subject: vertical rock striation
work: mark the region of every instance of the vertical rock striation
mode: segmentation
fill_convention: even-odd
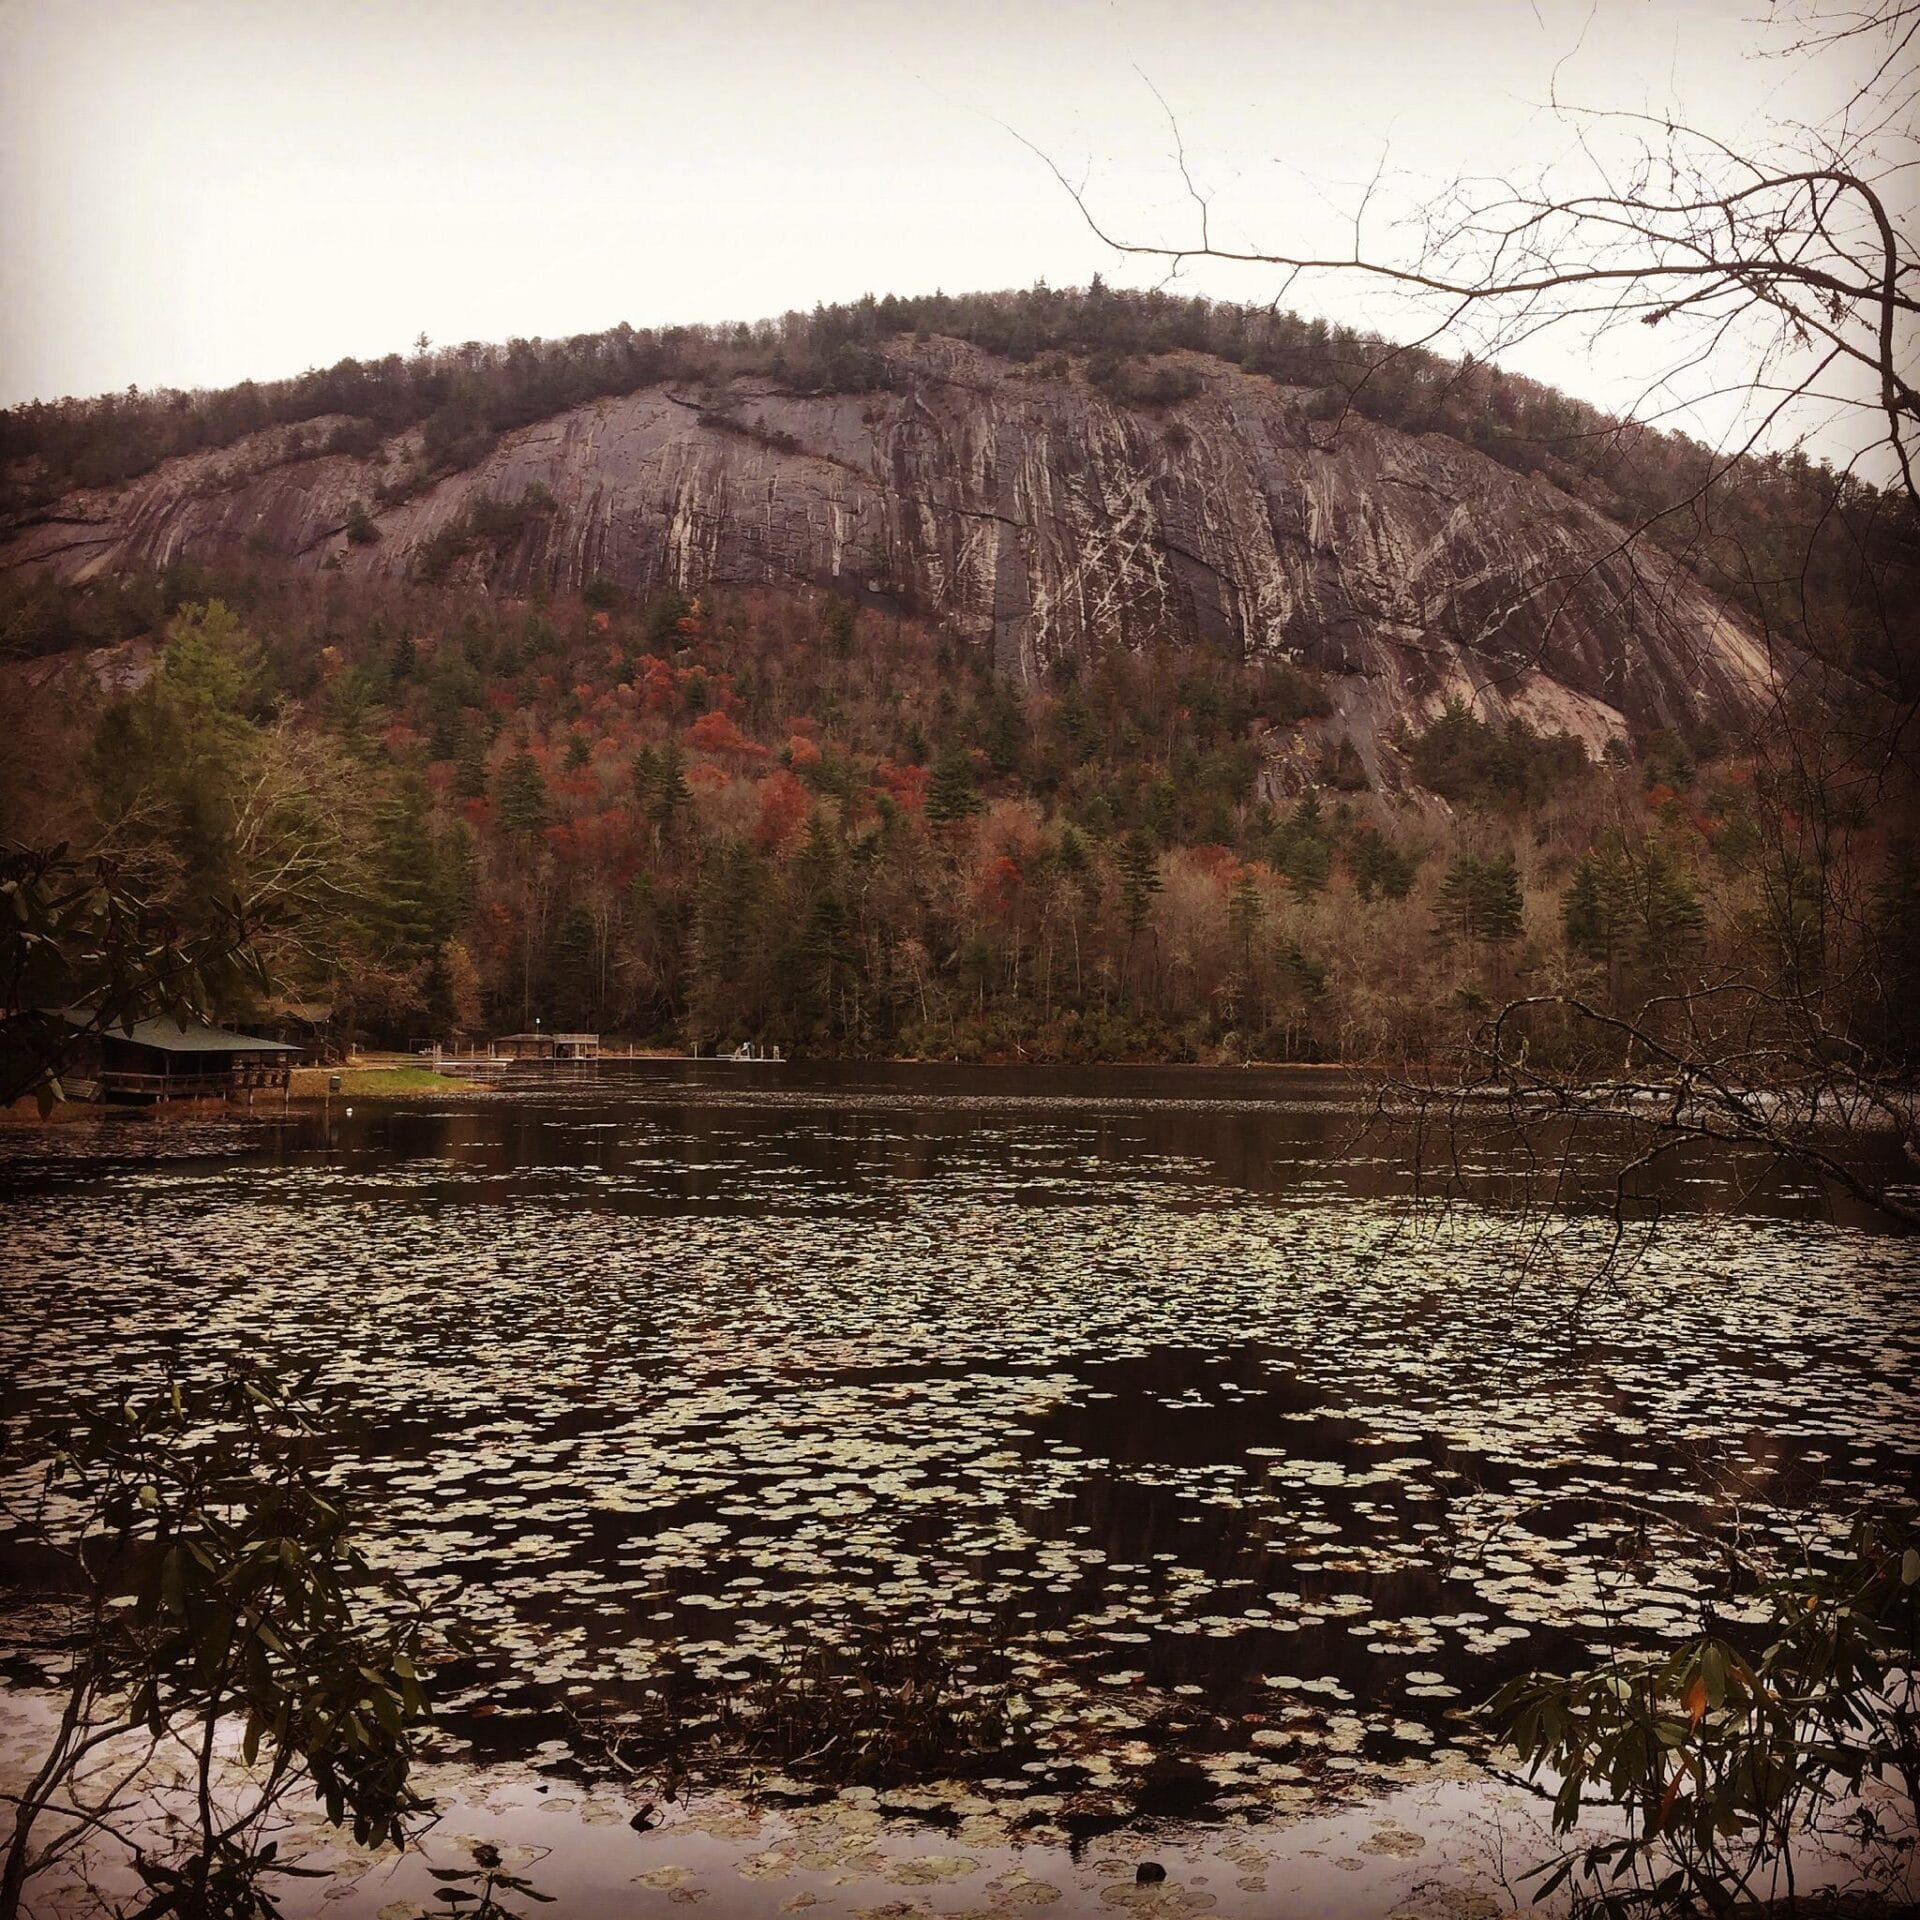
[[[76,494],[0,538],[0,564],[50,566],[66,576],[270,551],[299,566],[402,576],[456,547],[453,571],[505,592],[578,588],[599,576],[628,587],[825,586],[921,612],[990,654],[1003,672],[1031,676],[1057,657],[1167,642],[1287,659],[1337,677],[1342,721],[1364,749],[1394,722],[1456,693],[1599,743],[1625,730],[1742,722],[1764,701],[1768,662],[1743,622],[1683,570],[1547,481],[1513,473],[1449,438],[1407,435],[1351,416],[1337,427],[1308,419],[1303,394],[1204,359],[1200,394],[1158,413],[1114,404],[1077,377],[1044,377],[949,340],[896,344],[889,388],[872,394],[797,396],[761,379],[698,392],[658,386],[594,403],[506,436],[483,461],[377,513],[378,542],[349,542],[347,516],[412,454],[404,438],[369,459],[301,454],[289,428],[168,464],[116,492]],[[504,533],[460,538],[476,501],[519,502],[537,486],[553,500]]]

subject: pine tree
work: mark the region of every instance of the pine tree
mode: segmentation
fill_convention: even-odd
[[[1324,827],[1324,817],[1316,796],[1309,792],[1299,801],[1288,820],[1274,834],[1275,863],[1298,890],[1308,893],[1320,891],[1330,878],[1334,846]]]
[[[805,837],[794,858],[793,875],[803,895],[808,895],[831,888],[837,880],[841,864],[841,850],[823,809],[816,807],[809,817]]]
[[[1158,852],[1144,831],[1136,829],[1123,841],[1116,860],[1119,878],[1119,897],[1129,941],[1134,940],[1145,925],[1153,898],[1162,888]]]
[[[1523,924],[1523,895],[1515,861],[1510,851],[1482,865],[1475,893],[1473,909],[1475,938],[1491,946],[1504,946],[1519,938]]]
[[[1648,840],[1636,876],[1638,900],[1637,959],[1650,968],[1663,971],[1688,958],[1699,943],[1705,920],[1699,899],[1675,855],[1659,840]]]
[[[683,758],[677,742],[670,740],[660,750],[655,761],[649,812],[653,824],[663,833],[670,831],[691,809],[691,793],[685,777]]]
[[[451,927],[428,823],[425,787],[417,774],[402,775],[382,799],[374,813],[374,896],[371,902],[373,928],[387,960],[404,968],[435,952],[447,937]]]
[[[854,650],[855,622],[855,610],[852,602],[835,597],[830,606],[826,624],[826,639],[829,652],[836,658],[849,658]]]
[[[956,748],[941,755],[930,776],[925,805],[926,818],[930,826],[938,828],[955,824],[980,812],[983,804],[974,784],[970,760],[963,750]]]
[[[1391,899],[1403,899],[1410,892],[1420,859],[1420,850],[1395,847],[1376,827],[1369,825],[1360,829],[1351,842],[1347,858],[1356,891],[1361,899],[1368,902],[1381,895]]]
[[[743,844],[733,841],[708,861],[701,875],[694,910],[691,943],[691,995],[695,1028],[713,1039],[751,1017],[752,976],[759,956],[765,889],[763,867]]]
[[[593,918],[584,906],[576,905],[563,917],[550,950],[549,965],[550,986],[546,999],[562,1027],[590,1030],[599,1025],[599,941]]]
[[[1243,869],[1231,889],[1227,905],[1227,919],[1230,937],[1239,956],[1242,973],[1251,974],[1253,945],[1264,917],[1265,907],[1258,885],[1251,871]]]
[[[818,894],[813,901],[800,944],[806,972],[803,995],[808,1015],[823,1023],[830,1034],[838,1034],[846,1024],[841,1017],[841,990],[858,964],[858,951],[853,942],[851,916],[838,893],[829,889]]]
[[[658,765],[654,749],[643,745],[635,752],[630,765],[630,782],[636,808],[642,815],[650,812],[658,777]]]
[[[1435,907],[1435,930],[1444,941],[1473,937],[1474,918],[1473,901],[1481,863],[1473,855],[1461,854],[1451,862],[1438,891]]]
[[[1567,946],[1587,959],[1610,966],[1619,940],[1616,907],[1604,857],[1590,850],[1577,864],[1561,904],[1562,929]]]
[[[1519,936],[1523,922],[1523,897],[1515,861],[1510,851],[1486,862],[1466,853],[1455,858],[1441,886],[1436,909],[1436,928],[1444,938],[1462,937],[1479,944],[1497,947],[1509,944]]]
[[[442,682],[434,688],[429,705],[428,759],[438,761],[457,761],[462,747],[463,717],[457,694]]]
[[[1648,839],[1636,847],[1616,838],[1588,852],[1577,865],[1561,908],[1563,930],[1568,946],[1606,968],[1610,998],[1618,998],[1626,965],[1659,973],[1688,958],[1698,945],[1705,919],[1697,894],[1675,855],[1658,840]]]
[[[509,833],[527,835],[539,832],[548,821],[548,796],[545,781],[538,764],[529,750],[522,746],[503,766],[497,782],[496,803],[501,827]]]
[[[486,794],[488,786],[488,742],[483,726],[471,721],[462,731],[455,769],[455,791],[459,798],[479,798]]]
[[[990,693],[984,728],[984,740],[989,763],[996,773],[1009,774],[1019,765],[1026,742],[1026,721],[1018,696],[1005,678],[995,678]]]

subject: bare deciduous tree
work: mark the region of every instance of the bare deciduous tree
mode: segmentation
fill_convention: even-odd
[[[1551,106],[1572,136],[1568,154],[1526,176],[1459,178],[1381,226],[1378,173],[1354,204],[1347,252],[1225,244],[1215,234],[1211,196],[1196,179],[1178,120],[1167,118],[1193,224],[1184,238],[1143,238],[1120,227],[1049,155],[1040,155],[1099,238],[1122,254],[1163,262],[1170,275],[1200,260],[1280,270],[1276,306],[1315,278],[1361,279],[1409,296],[1432,324],[1426,342],[1471,336],[1481,353],[1509,351],[1548,329],[1604,334],[1629,324],[1670,330],[1677,343],[1637,418],[1734,395],[1755,402],[1726,457],[1849,415],[1856,461],[1880,454],[1888,477],[1913,502],[1920,395],[1912,380],[1920,281],[1914,233],[1914,98],[1920,82],[1920,0],[1871,0],[1843,9],[1821,0],[1776,1],[1770,16],[1774,56],[1844,68],[1834,108],[1817,124],[1783,123],[1765,151],[1746,151],[1678,116],[1581,105],[1555,96]]]
[[[1465,1122],[1497,1115],[1554,1205],[1571,1203],[1575,1155],[1609,1157],[1618,1258],[1637,1181],[1669,1156],[1703,1142],[1757,1150],[1904,1220],[1920,1220],[1908,1179],[1920,1160],[1911,1023],[1899,1009],[1920,987],[1916,871],[1899,838],[1912,828],[1920,681],[1897,603],[1920,576],[1920,391],[1914,384],[1920,268],[1914,230],[1915,99],[1920,96],[1920,0],[1773,0],[1766,53],[1810,68],[1833,105],[1815,124],[1780,123],[1763,147],[1741,147],[1675,115],[1551,102],[1571,137],[1564,156],[1526,176],[1458,179],[1389,220],[1379,175],[1357,196],[1347,250],[1226,243],[1176,117],[1166,112],[1190,230],[1172,239],[1131,234],[1042,153],[1096,234],[1122,254],[1162,262],[1170,276],[1201,260],[1277,271],[1276,307],[1317,282],[1352,282],[1405,295],[1421,318],[1421,347],[1450,341],[1493,356],[1553,330],[1603,341],[1627,328],[1656,329],[1673,344],[1622,433],[1685,411],[1721,409],[1734,423],[1694,486],[1624,530],[1621,548],[1652,535],[1696,565],[1715,544],[1716,583],[1738,591],[1767,651],[1770,713],[1751,741],[1753,790],[1745,913],[1690,969],[1662,968],[1623,993],[1593,979],[1536,982],[1485,1017],[1444,1074],[1394,1082],[1381,1104],[1415,1120],[1425,1152],[1456,1165]],[[1828,497],[1866,501],[1877,548],[1847,532],[1859,570],[1842,639],[1806,613],[1820,524],[1800,557],[1758,552],[1714,522],[1716,500],[1751,476],[1755,452],[1802,448],[1811,437],[1843,459]],[[1385,345],[1349,384],[1349,403],[1405,348]]]

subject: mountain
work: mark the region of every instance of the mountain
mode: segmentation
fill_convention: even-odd
[[[763,324],[434,348],[211,393],[132,392],[0,414],[0,810],[16,841],[104,856],[160,923],[212,938],[240,900],[275,1001],[231,1008],[385,1042],[555,1024],[684,1044],[750,1035],[797,1050],[1008,1058],[1446,1058],[1506,996],[1572,988],[1625,1018],[1759,971],[1767,1006],[1819,980],[1821,1027],[1911,1051],[1913,806],[1901,730],[1920,707],[1913,518],[1899,498],[1792,454],[1730,462],[1679,436],[1608,420],[1528,381],[1274,313],[1095,288],[857,303]],[[1528,1032],[1537,1059],[1574,1057],[1576,1030],[1544,1014]]]
[[[1211,354],[1179,349],[1121,365],[1063,354],[1021,363],[960,339],[925,333],[882,338],[858,391],[811,391],[752,368],[652,380],[495,434],[468,465],[430,470],[431,421],[381,432],[345,413],[268,426],[221,447],[180,454],[116,486],[74,488],[16,515],[0,537],[0,569],[48,570],[66,580],[276,557],[296,570],[477,585],[512,597],[588,588],[829,587],[873,606],[921,615],[1025,682],[1059,660],[1171,642],[1245,660],[1281,659],[1328,677],[1336,718],[1375,784],[1399,784],[1386,738],[1459,696],[1493,720],[1512,714],[1600,750],[1610,737],[1739,732],[1765,705],[1769,661],[1754,624],[1666,553],[1604,514],[1576,470],[1517,471],[1447,433],[1407,431]]]

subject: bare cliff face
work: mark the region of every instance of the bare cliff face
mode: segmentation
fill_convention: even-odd
[[[1515,474],[1450,439],[1307,417],[1305,396],[1214,361],[1193,359],[1203,390],[1159,412],[1118,406],[1078,378],[1048,378],[948,340],[896,345],[891,387],[873,394],[798,396],[753,379],[716,391],[654,387],[588,405],[506,436],[480,464],[373,514],[378,540],[350,540],[349,516],[411,452],[402,440],[369,459],[302,453],[326,428],[276,429],[219,452],[175,460],[118,491],[77,494],[0,538],[0,566],[45,565],[69,576],[270,551],[301,567],[404,577],[433,555],[502,592],[578,588],[599,576],[631,588],[822,585],[919,610],[990,653],[1001,670],[1029,676],[1059,655],[1167,641],[1292,660],[1333,676],[1342,719],[1364,754],[1396,718],[1427,712],[1451,694],[1601,743],[1616,733],[1748,718],[1764,693],[1765,658],[1740,620],[1681,569],[1545,481]],[[455,542],[477,501],[520,502],[537,486],[552,498],[502,531]]]

